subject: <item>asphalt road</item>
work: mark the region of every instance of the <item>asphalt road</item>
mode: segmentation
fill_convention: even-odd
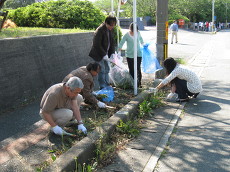
[[[200,52],[205,45],[210,40],[212,35],[208,32],[197,32],[180,29],[179,28],[178,35],[178,43],[171,44],[171,35],[169,31],[169,36],[168,43],[169,41],[168,48],[168,56],[171,57],[178,58],[182,58],[186,61],[190,60],[195,54]],[[155,26],[153,27],[145,27],[145,30],[140,30],[140,32],[142,36],[145,43],[151,43],[149,47],[156,55],[156,38],[157,34]],[[127,29],[122,29],[123,36],[128,30],[129,29]],[[124,50],[126,48],[125,44],[124,46]]]

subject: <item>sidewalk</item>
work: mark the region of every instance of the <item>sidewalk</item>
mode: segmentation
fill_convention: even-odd
[[[181,172],[186,171],[197,172],[230,172],[230,166],[229,162],[230,156],[230,119],[229,115],[230,95],[230,80],[229,76],[230,70],[229,66],[230,62],[229,53],[230,47],[230,43],[229,39],[224,39],[230,35],[230,30],[223,30],[212,36],[213,38],[209,45],[211,46],[206,46],[206,53],[201,52],[201,54],[204,58],[197,57],[198,61],[193,61],[192,65],[195,69],[204,64],[205,67],[200,74],[203,85],[203,91],[196,101],[189,102],[186,106],[185,112],[182,120],[178,123],[177,128],[176,136],[170,139],[170,145],[167,152],[163,158],[161,158],[155,170],[157,172],[163,172],[167,171],[174,172]]]

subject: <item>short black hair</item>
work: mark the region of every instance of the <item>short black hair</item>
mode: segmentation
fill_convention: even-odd
[[[116,25],[117,24],[117,20],[116,17],[112,16],[107,16],[105,20],[105,23],[109,25],[115,24]]]
[[[100,64],[96,62],[91,62],[93,63],[89,63],[86,67],[87,70],[90,71],[97,71],[99,67],[100,70],[101,68]]]

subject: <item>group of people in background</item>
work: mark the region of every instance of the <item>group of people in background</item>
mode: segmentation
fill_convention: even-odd
[[[80,106],[83,101],[88,104],[94,105],[100,108],[105,108],[108,106],[103,102],[99,101],[94,94],[94,80],[97,75],[98,79],[98,82],[100,89],[110,86],[109,77],[110,68],[109,61],[110,56],[116,52],[115,47],[113,30],[117,23],[116,17],[112,16],[108,16],[105,20],[96,30],[94,34],[92,46],[89,55],[94,61],[84,66],[78,68],[70,72],[61,82],[50,87],[43,95],[40,105],[40,116],[50,124],[52,132],[58,135],[63,135],[66,133],[63,128],[68,125],[76,125],[78,130],[80,130],[86,134],[87,130],[83,122],[80,111]],[[178,93],[178,101],[187,101],[189,96],[196,97],[202,89],[201,83],[195,73],[178,64],[172,57],[164,61],[164,66],[166,69],[168,76],[155,88],[157,90],[170,83],[172,88],[172,93]],[[124,43],[127,43],[127,48],[125,54],[127,61],[130,75],[134,78],[134,26],[132,22],[129,27],[129,31],[124,35],[118,46],[117,52],[121,52]],[[141,66],[142,56],[141,47],[144,43],[143,39],[137,27],[137,79],[138,87],[141,87],[141,81],[142,77],[141,70]],[[173,33],[172,40],[174,35],[176,36],[176,44],[177,42],[177,36],[178,28],[176,20],[171,27]]]
[[[207,22],[197,22],[199,23],[195,22],[194,25],[194,30],[199,31],[204,31],[208,32],[212,31],[212,26],[213,28],[213,31],[221,30],[222,29],[229,28],[229,23],[225,24],[227,23],[216,22],[218,23],[215,22],[213,27],[213,23],[214,22],[205,21]]]

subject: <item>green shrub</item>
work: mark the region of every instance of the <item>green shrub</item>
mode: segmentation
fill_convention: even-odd
[[[29,27],[37,27],[60,28],[73,28],[90,29],[94,29],[98,27],[104,20],[106,16],[97,8],[89,1],[71,0],[60,0],[56,1],[49,1],[40,3],[36,3],[29,5],[25,7],[18,8],[14,10],[10,10],[8,18],[14,21],[18,26]]]

